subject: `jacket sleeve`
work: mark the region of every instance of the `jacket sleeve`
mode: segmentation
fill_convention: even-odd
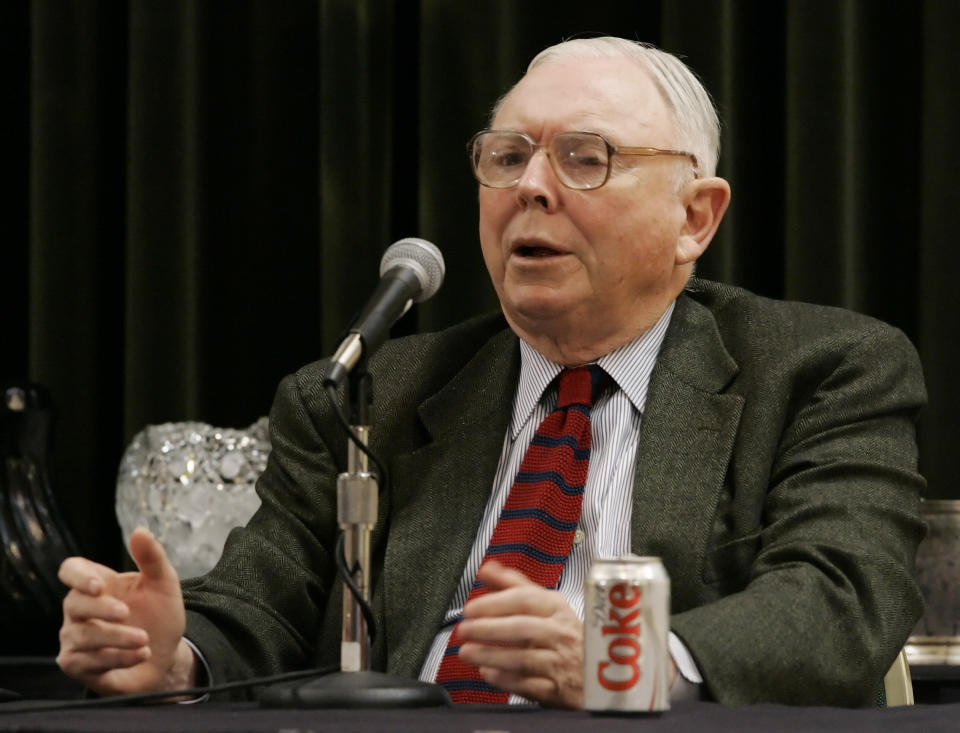
[[[336,466],[323,438],[316,430],[294,375],[281,381],[270,415],[271,451],[266,470],[257,481],[257,491],[263,503],[246,527],[232,530],[217,566],[206,575],[183,582],[187,619],[186,636],[197,646],[210,666],[214,684],[314,666],[319,629],[328,603],[328,594],[336,572],[333,557],[336,528]]]
[[[796,704],[870,705],[883,676],[922,612],[922,599],[915,580],[914,557],[925,530],[920,511],[920,493],[925,484],[917,469],[915,418],[925,399],[921,369],[914,349],[902,333],[879,323],[850,345],[833,351],[834,357],[804,372],[817,375],[816,382],[753,397],[784,402],[777,419],[764,424],[765,407],[755,409],[740,430],[750,439],[742,441],[730,472],[760,464],[755,455],[773,445],[764,495],[759,501],[755,553],[745,565],[743,584],[732,593],[673,615],[672,627],[692,652],[711,696],[722,703],[737,705],[766,701]]]

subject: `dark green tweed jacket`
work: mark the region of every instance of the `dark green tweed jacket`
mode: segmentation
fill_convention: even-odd
[[[922,601],[914,579],[914,553],[922,536],[914,420],[925,398],[920,365],[913,347],[899,331],[874,320],[842,310],[759,298],[740,289],[695,280],[680,298],[650,384],[637,458],[631,526],[634,553],[661,556],[672,579],[672,628],[688,645],[714,698],[729,705],[768,701],[802,704],[869,705],[879,682],[922,611]],[[499,316],[489,316],[444,331],[387,342],[370,365],[376,392],[371,446],[389,463],[391,486],[380,495],[379,520],[373,535],[372,599],[382,627],[373,649],[374,668],[416,677],[460,577],[486,503],[508,423],[519,365],[518,341]],[[335,478],[345,464],[345,441],[330,412],[321,384],[323,364],[317,362],[282,380],[271,414],[272,456],[258,486],[263,505],[246,528],[233,530],[218,566],[208,576],[184,582],[189,637],[201,648],[218,681],[338,662],[342,597],[332,558],[336,529]]]

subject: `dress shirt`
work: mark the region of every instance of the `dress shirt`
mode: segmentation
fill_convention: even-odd
[[[642,416],[650,378],[674,308],[673,302],[655,325],[637,339],[600,358],[597,362],[617,384],[599,398],[591,410],[592,448],[580,519],[571,551],[557,589],[579,617],[584,618],[584,582],[594,559],[618,557],[629,553],[631,548],[630,525],[635,462]],[[557,390],[548,388],[564,366],[549,361],[521,339],[521,368],[514,401],[511,425],[505,437],[491,495],[458,588],[444,617],[444,622],[431,647],[420,674],[421,680],[434,681],[453,627],[461,618],[462,610],[524,455],[538,426],[556,406]],[[703,681],[691,657],[679,638],[670,633],[670,651],[685,681],[696,684]],[[521,696],[510,697],[510,703],[526,703]],[[690,696],[692,690],[683,690],[683,696]]]

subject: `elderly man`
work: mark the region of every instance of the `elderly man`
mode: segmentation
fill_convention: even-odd
[[[392,481],[373,534],[372,604],[382,624],[371,654],[375,668],[444,683],[463,701],[521,699],[576,708],[582,704],[583,580],[592,559],[633,553],[661,557],[672,579],[671,652],[674,690],[730,703],[867,704],[922,609],[912,570],[916,547],[923,534],[913,423],[925,395],[915,352],[900,332],[873,320],[835,309],[766,300],[734,288],[689,278],[730,202],[729,184],[715,176],[719,124],[708,96],[692,73],[671,54],[618,38],[566,41],[541,53],[495,109],[490,126],[471,141],[471,159],[478,182],[482,253],[504,312],[436,333],[389,342],[371,363],[377,394],[372,447],[390,466]],[[181,586],[155,539],[139,529],[129,543],[140,572],[120,574],[77,557],[65,561],[60,576],[68,586],[59,660],[63,670],[102,694],[188,686],[206,663],[215,682],[338,661],[342,597],[332,558],[337,531],[335,485],[344,442],[321,387],[324,365],[315,363],[282,381],[271,415],[273,453],[258,486],[264,504],[246,528],[233,532],[216,569]],[[570,521],[557,522],[550,509],[518,509],[513,493],[538,459],[542,425],[556,409],[569,411],[562,386],[583,373],[589,466]],[[541,576],[519,553],[505,552],[499,525],[530,515],[530,543],[556,529],[565,542],[558,566]]]

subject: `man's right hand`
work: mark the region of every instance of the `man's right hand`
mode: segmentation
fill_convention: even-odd
[[[196,658],[182,638],[185,628],[185,613],[178,576],[160,543],[145,528],[137,528],[130,537],[130,553],[138,568],[136,572],[118,573],[104,566],[80,557],[67,558],[60,567],[59,578],[70,589],[63,602],[64,619],[60,634],[60,652],[56,660],[62,670],[100,695],[126,694],[193,686],[196,675]]]

